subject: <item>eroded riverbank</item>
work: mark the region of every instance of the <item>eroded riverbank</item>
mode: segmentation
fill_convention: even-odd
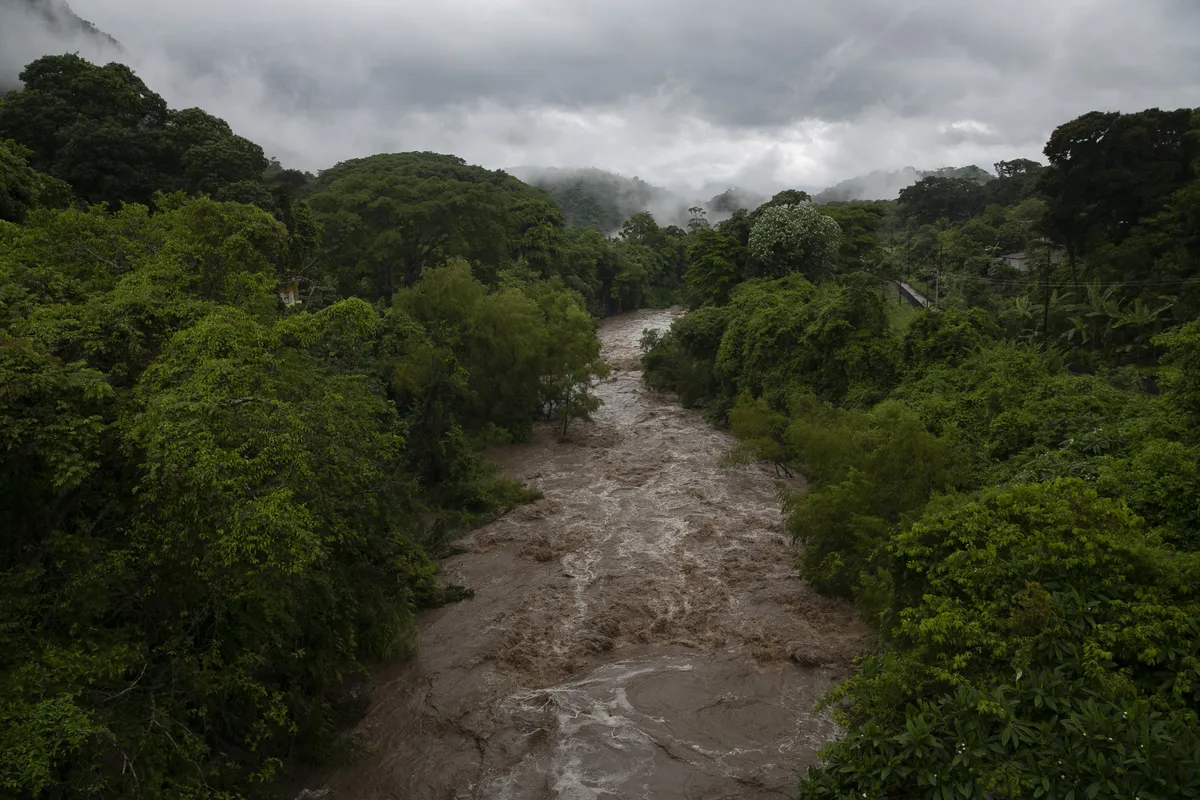
[[[638,361],[641,330],[669,326],[673,312],[649,309],[606,320],[600,334],[613,375],[598,388],[604,404],[593,423],[575,427],[571,442],[559,443],[548,428],[539,429],[533,441],[498,453],[505,470],[545,492],[545,499],[516,510],[461,542],[466,552],[442,562],[446,580],[474,587],[476,598],[420,615],[419,658],[381,671],[373,685],[371,710],[358,729],[374,754],[308,785],[327,800],[403,800],[457,798],[778,798],[792,796],[796,779],[835,730],[828,717],[810,713],[818,696],[849,668],[852,657],[862,651],[867,633],[848,605],[821,597],[794,574],[770,471],[754,467],[729,469],[718,463],[733,441],[692,412],[642,387]]]

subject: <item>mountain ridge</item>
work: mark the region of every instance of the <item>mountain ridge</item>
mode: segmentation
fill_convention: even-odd
[[[0,0],[0,93],[20,88],[19,74],[27,64],[44,55],[84,50],[81,55],[109,54],[116,55],[126,52],[124,46],[114,37],[78,15],[65,0]]]

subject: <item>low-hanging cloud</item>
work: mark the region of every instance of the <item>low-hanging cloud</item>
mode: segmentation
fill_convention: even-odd
[[[47,53],[75,52],[94,61],[102,62],[122,57],[123,52],[118,42],[91,27],[88,23],[74,15],[63,0],[0,0],[0,93],[21,87],[17,77],[27,63]]]
[[[925,168],[1037,156],[1053,127],[1090,110],[1186,106],[1200,97],[1200,5],[1184,0],[1065,0],[1061,2],[922,0],[900,4],[886,0],[763,0],[740,10],[720,0],[444,0],[440,3],[289,0],[212,0],[203,4],[149,0],[74,0],[74,9],[125,44],[127,62],[175,107],[198,105],[218,114],[288,164],[316,171],[344,159],[383,151],[422,150],[450,152],[492,168],[527,164],[600,167],[690,192],[740,185],[768,193],[785,185],[816,190],[851,175],[909,165]]]

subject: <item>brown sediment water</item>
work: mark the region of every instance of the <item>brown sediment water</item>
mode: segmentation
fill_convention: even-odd
[[[614,373],[596,389],[605,403],[592,423],[578,424],[564,443],[549,426],[539,428],[531,442],[502,449],[496,455],[508,473],[543,491],[545,499],[517,509],[461,541],[466,552],[443,561],[444,579],[474,588],[475,598],[419,615],[419,656],[381,671],[373,683],[371,708],[357,729],[371,753],[352,765],[307,779],[305,796],[335,800],[696,798],[782,798],[794,796],[797,779],[837,731],[829,716],[812,711],[818,696],[847,673],[868,636],[849,605],[820,596],[794,573],[795,552],[784,533],[772,469],[720,465],[734,440],[667,396],[652,393],[641,384],[639,341],[644,328],[668,328],[678,310],[646,310],[606,319],[600,329],[603,352]]]

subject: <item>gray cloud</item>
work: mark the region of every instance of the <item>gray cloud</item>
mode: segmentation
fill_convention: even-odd
[[[75,11],[123,41],[134,69],[176,107],[199,105],[219,115],[285,161],[310,169],[383,150],[426,149],[447,152],[493,167],[521,164],[601,167],[681,189],[740,183],[767,193],[786,184],[815,190],[853,174],[908,165],[926,168],[1037,156],[1053,127],[1093,108],[1131,110],[1192,105],[1200,95],[1200,5],[1188,0],[999,0],[965,3],[960,0],[763,0],[739,4],[713,0],[447,0],[436,3],[305,0],[74,0]]]

